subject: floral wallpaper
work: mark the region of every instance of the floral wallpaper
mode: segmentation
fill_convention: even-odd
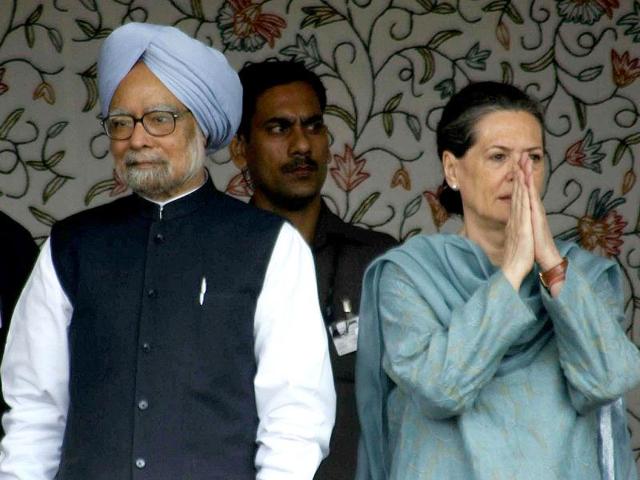
[[[327,122],[331,131],[332,158],[323,194],[331,208],[348,222],[388,232],[402,241],[419,233],[456,230],[460,220],[449,218],[438,202],[442,174],[435,146],[435,130],[442,108],[450,96],[470,81],[492,79],[518,85],[543,102],[547,118],[545,204],[555,234],[617,261],[625,278],[625,329],[640,346],[640,148],[640,0],[83,0],[2,0],[0,7],[0,208],[26,225],[41,243],[55,220],[110,200],[125,190],[113,176],[108,143],[99,125],[95,60],[100,43],[115,27],[130,21],[146,21],[177,26],[189,34],[224,51],[234,66],[271,57],[300,60],[322,77],[328,92]],[[211,156],[209,167],[217,187],[236,197],[249,198],[250,190],[224,150]],[[627,398],[636,458],[640,460],[640,391]]]

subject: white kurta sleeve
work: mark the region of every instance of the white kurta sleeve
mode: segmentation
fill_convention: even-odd
[[[67,330],[72,312],[72,307],[59,282],[53,266],[50,244],[48,239],[43,247],[35,267],[16,305],[9,332],[1,370],[4,400],[12,408],[2,419],[6,435],[2,441],[2,456],[0,460],[0,480],[52,480],[58,471],[69,400],[68,395],[69,368]]]
[[[329,441],[335,418],[335,395],[325,330],[318,301],[314,263],[310,250],[298,232],[290,224],[284,224],[277,239],[267,270],[262,291],[257,302],[254,331],[257,372],[254,383],[259,424],[257,435],[258,450],[256,458],[257,480],[311,480],[322,458],[328,454]]]

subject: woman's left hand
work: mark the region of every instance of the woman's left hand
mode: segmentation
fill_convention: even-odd
[[[532,161],[528,154],[525,154],[519,163],[525,177],[525,182],[529,195],[531,210],[531,219],[534,242],[534,254],[535,260],[542,272],[550,269],[562,262],[562,258],[556,246],[547,220],[546,213],[539,194],[533,180],[532,165]]]

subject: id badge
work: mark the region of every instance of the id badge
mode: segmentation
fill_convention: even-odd
[[[333,341],[333,343],[339,356],[343,356],[356,351],[357,350],[358,328],[359,317],[353,316],[350,318],[338,321],[331,324],[328,327],[329,334]]]

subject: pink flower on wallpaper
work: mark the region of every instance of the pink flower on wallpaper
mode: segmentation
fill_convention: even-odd
[[[627,223],[619,213],[615,210],[610,210],[602,218],[595,218],[592,216],[586,215],[579,219],[578,226],[579,244],[584,248],[604,256],[611,257],[620,254],[620,248],[624,242],[622,238],[623,231]]]
[[[335,166],[330,167],[330,173],[336,183],[343,191],[347,192],[351,191],[368,178],[371,175],[363,170],[366,164],[366,159],[354,157],[353,149],[350,145],[345,145],[345,151],[343,156],[334,153],[333,158]]]
[[[275,14],[262,13],[262,3],[255,3],[251,0],[227,0],[220,10],[216,20],[221,33],[224,46],[232,50],[249,51],[255,51],[263,47],[266,42],[273,49],[276,39],[281,37],[281,30],[287,26],[285,19]]]
[[[253,192],[252,188],[244,174],[240,172],[233,177],[228,183],[225,189],[225,193],[237,197],[243,197],[248,198],[252,196]]]
[[[128,186],[122,178],[114,168],[112,174],[114,184],[110,192],[109,191],[109,196],[113,197],[124,193],[128,190]]]
[[[617,86],[622,88],[631,84],[636,78],[640,77],[640,58],[631,58],[627,50],[621,57],[615,50],[611,50],[611,59],[613,70],[613,78],[614,82]]]
[[[605,158],[605,154],[600,151],[601,143],[593,143],[593,132],[589,129],[584,138],[576,142],[569,147],[565,154],[565,160],[570,164],[574,166],[586,168],[594,171],[598,173],[602,172],[600,162]]]
[[[597,2],[604,10],[606,14],[609,18],[612,18],[614,9],[619,8],[619,0],[597,0]]]
[[[558,239],[576,242],[586,249],[607,257],[618,256],[621,252],[621,248],[624,243],[624,228],[629,224],[615,208],[627,202],[625,197],[615,197],[612,189],[602,193],[601,188],[595,188],[589,196],[585,212],[578,220],[577,226],[557,235]]]
[[[3,67],[1,68],[0,69],[0,95],[4,94],[5,93],[9,90],[9,86],[6,84],[2,82],[3,77],[6,71],[7,70]]]
[[[604,13],[611,19],[614,9],[619,7],[619,0],[558,0],[557,7],[559,15],[569,22],[591,25],[600,19]]]

